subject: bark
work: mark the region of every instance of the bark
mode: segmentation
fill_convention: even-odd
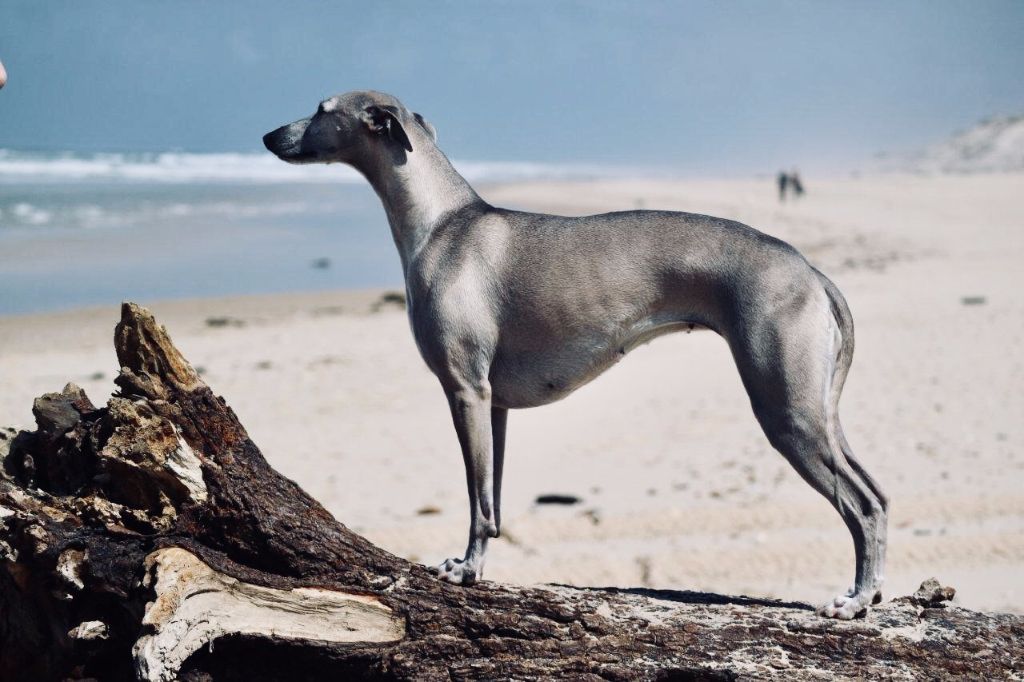
[[[98,408],[74,385],[35,400],[36,431],[0,433],[0,680],[81,678],[169,680],[434,679],[553,678],[667,680],[860,676],[868,678],[1015,677],[1024,672],[1024,617],[978,613],[947,604],[950,594],[934,583],[914,596],[883,603],[862,620],[841,623],[818,618],[809,605],[704,593],[559,586],[523,587],[485,582],[469,588],[440,583],[428,569],[393,556],[346,528],[294,483],[270,468],[223,399],[213,394],[146,310],[126,303],[114,336],[121,368],[115,396]]]

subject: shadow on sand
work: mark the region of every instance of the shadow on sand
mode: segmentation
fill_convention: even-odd
[[[699,605],[724,605],[757,606],[813,611],[815,610],[811,604],[800,602],[742,596],[734,596],[687,590],[673,590],[641,588],[593,587],[581,587],[555,583],[560,587],[570,587],[574,589],[611,594],[628,594],[641,596],[649,599]]]

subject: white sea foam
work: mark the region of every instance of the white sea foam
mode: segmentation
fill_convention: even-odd
[[[293,182],[297,181],[330,182],[345,181],[354,182],[359,179],[356,173],[346,168],[318,166],[288,166],[268,154],[247,154],[233,153],[199,154],[173,152],[153,154],[91,154],[22,152],[10,150],[0,150],[0,181],[128,181],[181,183],[218,181],[225,182]]]
[[[343,165],[288,165],[266,153],[194,153],[172,152],[145,154],[98,153],[94,154],[26,152],[0,149],[0,182],[44,182],[123,181],[169,183],[216,182],[265,183],[297,182],[356,183],[365,181],[355,170]],[[472,182],[492,182],[555,179],[607,178],[650,174],[633,169],[611,166],[520,162],[456,161],[455,166]]]
[[[10,212],[14,219],[23,224],[30,225],[43,225],[49,222],[52,216],[50,211],[43,209],[26,202],[19,202],[10,207]]]
[[[65,204],[46,206],[20,201],[5,205],[0,204],[0,228],[40,228],[45,227],[84,228],[171,224],[183,221],[207,221],[211,219],[242,220],[292,216],[337,210],[339,206],[312,202],[275,200],[263,202],[254,202],[206,199],[192,203],[143,200],[120,205],[99,206],[91,203]]]

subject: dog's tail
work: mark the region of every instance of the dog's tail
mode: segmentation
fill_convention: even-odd
[[[833,413],[837,412],[839,399],[852,361],[854,349],[854,325],[852,315],[845,299],[835,284],[824,275],[816,270],[818,276],[830,301],[831,311],[837,326],[840,337],[840,347],[837,354],[833,376],[831,384],[830,407]]]

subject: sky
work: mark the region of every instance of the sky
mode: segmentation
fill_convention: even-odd
[[[0,8],[0,55],[10,79],[0,94],[0,147],[44,151],[259,151],[261,135],[276,126],[311,114],[320,98],[358,88],[390,91],[437,126],[441,147],[455,159],[615,164],[718,173],[768,171],[784,166],[850,167],[880,151],[901,151],[934,142],[989,116],[1024,113],[1024,3],[1017,0],[831,1],[555,2],[310,2],[298,0],[197,2],[5,0]]]

